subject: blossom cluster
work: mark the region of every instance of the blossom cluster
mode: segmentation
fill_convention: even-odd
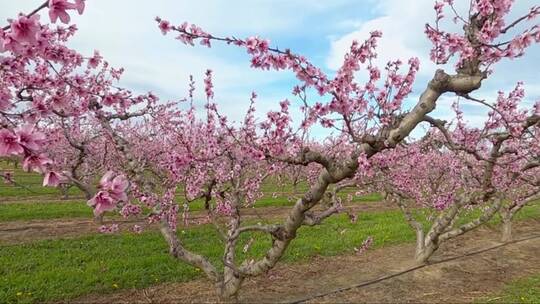
[[[514,3],[514,0],[489,0],[471,1],[471,8],[468,18],[459,14],[454,6],[453,0],[444,0],[435,2],[436,21],[435,25],[426,25],[425,33],[433,45],[430,58],[436,63],[443,64],[447,62],[454,56],[458,56],[457,65],[462,67],[477,60],[483,67],[488,67],[504,58],[514,58],[522,56],[527,48],[534,43],[540,42],[540,27],[536,24],[527,24],[540,15],[540,6],[534,6],[524,15],[511,22],[506,20]],[[442,30],[439,23],[445,18],[444,11],[446,7],[454,13],[454,22],[462,25],[466,30],[462,33],[453,33]],[[507,38],[509,32],[515,33],[513,37]],[[519,25],[524,28],[519,32]]]
[[[99,190],[93,198],[88,201],[88,205],[94,209],[94,214],[98,216],[107,211],[114,210],[119,202],[127,202],[128,198],[126,193],[129,183],[124,175],[117,175],[112,171],[108,171],[101,179],[99,183]]]

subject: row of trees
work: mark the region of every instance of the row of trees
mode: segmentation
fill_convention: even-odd
[[[509,94],[501,93],[492,101],[479,100],[471,96],[493,72],[497,62],[521,56],[529,46],[540,41],[540,27],[531,24],[540,13],[540,8],[534,7],[515,20],[508,20],[513,0],[472,0],[468,14],[459,16],[452,1],[435,2],[435,24],[426,25],[426,35],[433,43],[431,58],[437,64],[456,63],[453,71],[438,69],[412,107],[405,107],[402,102],[409,100],[420,63],[416,58],[392,61],[382,69],[373,64],[381,32],[375,31],[362,43],[354,42],[337,72],[331,76],[292,50],[272,48],[269,41],[256,37],[244,39],[215,36],[192,24],[173,25],[167,20],[156,19],[163,34],[174,34],[184,44],[208,46],[221,42],[245,49],[250,56],[253,69],[291,70],[299,80],[291,91],[301,104],[302,121],[293,121],[288,100],[282,101],[262,118],[255,114],[256,94],[252,94],[249,108],[241,122],[230,122],[219,110],[214,98],[211,69],[206,72],[204,82],[206,101],[204,109],[196,109],[194,99],[195,83],[191,77],[188,97],[178,101],[162,102],[152,93],[139,95],[116,85],[123,71],[110,66],[97,51],[89,58],[65,45],[76,32],[75,26],[55,26],[40,21],[39,12],[47,9],[51,22],[69,23],[71,12],[83,13],[85,1],[49,0],[30,13],[16,16],[0,32],[0,157],[21,157],[24,170],[43,173],[45,185],[73,184],[84,193],[96,216],[101,219],[106,212],[118,212],[125,217],[146,217],[149,224],[158,224],[172,256],[201,269],[215,285],[221,300],[235,300],[244,280],[272,269],[281,258],[301,227],[319,225],[327,218],[344,210],[339,190],[356,186],[360,192],[381,192],[401,209],[417,236],[416,261],[424,264],[443,242],[480,226],[500,212],[504,223],[504,240],[511,239],[511,220],[523,206],[537,198],[540,188],[540,102],[527,108],[521,83]],[[179,214],[187,218],[190,201],[204,199],[208,222],[214,223],[222,239],[223,259],[219,265],[212,263],[208,257],[189,250],[176,232]],[[251,225],[242,218],[241,208],[253,205],[263,194],[261,186],[267,180],[289,184],[303,179],[310,186],[299,197],[280,223]],[[449,122],[430,116],[442,94],[456,95],[460,102],[482,104],[489,112],[482,128],[467,125],[457,101],[454,107],[456,120]],[[241,235],[261,232],[272,240],[263,256],[240,260]],[[332,136],[323,140],[312,139],[310,132],[317,124],[333,130]],[[464,29],[456,33],[444,31],[446,11]],[[422,123],[430,128],[420,140],[411,138],[410,133]],[[477,217],[465,223],[459,221],[460,215],[476,210]],[[428,214],[429,226],[427,232],[417,215]],[[115,232],[119,226],[102,225],[102,232]],[[309,99],[312,91],[320,95],[316,103]],[[177,203],[177,193],[183,193],[182,206]],[[133,231],[140,232],[144,227],[135,224]]]

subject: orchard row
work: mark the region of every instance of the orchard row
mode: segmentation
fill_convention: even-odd
[[[149,224],[158,223],[171,255],[202,270],[214,284],[222,300],[235,300],[245,278],[263,274],[275,266],[302,226],[316,226],[335,213],[344,212],[342,190],[352,188],[359,193],[382,193],[399,207],[417,236],[416,261],[424,264],[442,243],[482,225],[499,213],[503,220],[504,240],[510,240],[512,219],[521,208],[538,197],[540,187],[540,101],[527,108],[523,86],[519,82],[511,92],[500,92],[490,100],[480,100],[472,96],[496,70],[497,63],[522,56],[530,45],[540,42],[540,27],[534,23],[540,12],[537,6],[510,21],[513,0],[471,0],[469,14],[459,15],[452,0],[435,2],[435,22],[426,25],[425,33],[433,45],[430,58],[437,64],[456,63],[452,71],[438,69],[416,101],[411,95],[420,63],[417,58],[392,61],[382,68],[374,64],[380,32],[374,30],[364,42],[353,42],[339,69],[331,76],[304,57],[288,49],[273,48],[269,41],[258,37],[240,38],[215,36],[192,24],[176,25],[156,17],[160,31],[187,45],[209,47],[218,42],[243,49],[249,54],[253,69],[289,71],[296,75],[297,83],[291,86],[292,93],[300,104],[301,121],[293,120],[291,101],[283,100],[265,115],[256,113],[256,93],[252,94],[249,108],[241,122],[229,122],[214,101],[212,70],[206,71],[204,83],[206,101],[204,109],[195,108],[193,77],[187,96],[179,101],[162,102],[152,93],[138,95],[117,85],[124,70],[111,67],[97,51],[89,57],[65,45],[78,31],[70,23],[70,13],[84,13],[85,0],[48,0],[31,13],[14,16],[0,32],[0,157],[21,158],[24,170],[43,173],[45,186],[73,185],[83,191],[97,219],[117,211],[124,217],[145,216]],[[253,204],[263,195],[261,184],[270,179],[282,184],[306,182],[309,186],[278,224],[245,225],[239,209]],[[205,201],[206,221],[214,223],[224,243],[222,266],[214,265],[207,256],[188,250],[180,236],[175,233],[179,214],[187,222],[190,202],[201,199]],[[239,236],[253,232],[268,235],[273,241],[259,259],[239,261],[237,257]],[[459,103],[476,103],[489,110],[480,128],[467,124]],[[432,113],[442,95],[456,96],[452,123],[434,117]],[[412,211],[424,207],[431,215],[427,232]],[[458,217],[472,208],[481,209],[481,216],[457,225]],[[312,137],[313,129],[319,126],[332,130],[332,136],[321,140]],[[420,124],[430,128],[419,140],[409,136]],[[444,29],[452,20],[462,28],[462,32],[451,32]],[[107,234],[117,232],[118,225],[103,226],[99,229]],[[174,200],[179,191],[185,195],[183,207]],[[6,182],[17,183],[13,176],[3,172]],[[38,16],[47,10],[51,24]],[[146,227],[135,225],[132,230],[138,234]],[[414,107],[405,107],[404,100],[414,101]],[[309,99],[311,91],[319,95],[316,101]],[[369,247],[369,237],[359,250]]]

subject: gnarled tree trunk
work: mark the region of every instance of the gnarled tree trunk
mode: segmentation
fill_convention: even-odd
[[[219,283],[218,286],[219,299],[221,303],[238,303],[238,294],[244,279],[244,278],[233,273],[230,275],[224,275],[222,282]]]
[[[415,262],[418,264],[425,264],[427,263],[429,259],[438,248],[438,245],[434,242],[429,242],[428,244],[424,244],[425,241],[422,241],[423,245],[420,249],[417,245],[415,256]]]

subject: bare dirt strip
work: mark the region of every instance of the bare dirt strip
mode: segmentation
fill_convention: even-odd
[[[81,218],[81,219],[65,218],[61,219],[20,221],[0,222],[0,244],[9,244],[24,243],[47,239],[68,238],[72,238],[93,233],[97,233],[100,225],[92,219]],[[284,217],[290,209],[290,207],[266,207],[262,208],[247,208],[242,210],[246,220],[262,219],[260,220],[278,219]],[[361,202],[346,206],[347,210],[353,213],[358,213],[380,211],[395,209],[395,206],[386,202]],[[119,224],[121,230],[128,230],[135,224],[145,224],[144,220],[115,220],[114,222]],[[190,226],[195,225],[206,216],[203,212],[199,211],[190,213]],[[109,224],[113,222],[109,220],[105,222]]]
[[[482,300],[496,299],[498,293],[505,284],[515,279],[532,275],[540,272],[540,260],[538,254],[540,247],[540,220],[529,220],[516,224],[516,238],[535,237],[531,239],[510,244],[505,246],[449,261],[431,265],[396,277],[366,286],[335,293],[337,289],[353,286],[395,273],[399,273],[414,266],[412,259],[414,244],[408,244],[387,247],[368,251],[361,255],[349,255],[333,257],[316,257],[305,263],[282,264],[262,277],[254,278],[247,281],[240,296],[240,301],[246,303],[291,303],[302,301],[321,303],[470,303]],[[208,280],[201,279],[189,282],[164,284],[142,289],[124,290],[110,295],[96,294],[79,298],[74,302],[85,303],[196,303],[217,301],[212,285]],[[433,262],[499,245],[499,231],[483,227],[448,242],[432,259]]]

